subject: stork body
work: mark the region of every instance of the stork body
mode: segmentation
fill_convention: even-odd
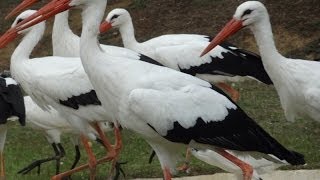
[[[150,40],[140,43],[136,40],[132,20],[130,14],[124,9],[117,8],[111,11],[106,18],[104,26],[102,23],[100,30],[105,31],[111,26],[119,29],[123,41],[124,47],[146,55],[154,59],[165,66],[183,72],[194,75],[212,83],[218,83],[226,81],[234,82],[248,78],[255,79],[266,84],[273,84],[264,69],[260,57],[257,55],[248,51],[240,49],[232,44],[224,43],[212,50],[208,55],[201,58],[199,56],[202,49],[208,45],[211,38],[209,36],[192,34],[174,34],[164,35],[150,39]]]
[[[83,30],[81,36],[81,58],[84,68],[97,92],[103,106],[112,119],[119,122],[124,128],[128,128],[142,135],[155,150],[161,163],[165,179],[171,179],[170,172],[174,171],[178,150],[188,145],[192,147],[210,149],[214,150],[243,168],[245,178],[251,178],[252,170],[243,162],[236,160],[220,148],[244,151],[257,151],[268,154],[273,154],[282,160],[286,160],[293,164],[305,163],[302,156],[294,152],[289,151],[284,148],[263,130],[221,91],[206,82],[186,74],[166,68],[139,61],[133,61],[129,58],[117,57],[101,51],[97,42],[98,29],[92,27],[98,27],[106,5],[106,0],[83,1],[73,0],[68,6],[83,5]]]
[[[106,4],[106,0],[60,0],[49,4],[35,15],[36,20],[29,20],[35,23],[60,11],[79,5],[83,8],[83,29],[81,37],[80,55],[83,66],[106,112],[112,121],[120,123],[124,128],[128,128],[142,135],[157,152],[164,174],[165,179],[171,179],[171,173],[174,169],[179,150],[187,145],[199,149],[210,149],[218,153],[241,168],[246,180],[252,177],[252,167],[225,151],[225,149],[250,153],[256,150],[269,158],[279,161],[287,162],[294,165],[305,163],[302,155],[286,149],[268,134],[249,117],[230,99],[219,89],[211,85],[207,82],[186,74],[167,68],[140,61],[136,61],[129,57],[113,56],[106,52],[102,51],[97,40],[98,29]],[[95,172],[91,171],[91,178],[94,178]],[[90,161],[89,166],[93,166],[94,162]],[[54,178],[62,177],[59,175]]]
[[[103,141],[104,146],[110,153],[114,152],[112,147],[107,141],[101,128],[100,122],[110,122],[110,118],[105,112],[86,74],[83,69],[81,62],[79,58],[70,58],[54,56],[30,59],[29,57],[33,49],[43,35],[45,28],[45,24],[41,23],[31,28],[21,31],[25,36],[12,55],[10,64],[13,77],[17,78],[17,80],[38,106],[43,109],[49,111],[53,109],[59,112],[60,115],[66,119],[77,134],[81,134],[81,139],[89,156],[93,156],[93,153],[88,143],[88,138],[97,140],[96,134],[98,134]],[[30,10],[24,12],[17,17],[13,24],[13,28],[20,21],[32,15],[35,11]],[[120,130],[115,128],[117,132]],[[94,133],[92,128],[95,128]]]

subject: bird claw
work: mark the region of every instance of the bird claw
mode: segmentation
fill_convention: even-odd
[[[126,175],[121,167],[121,165],[127,164],[127,162],[116,162],[115,167],[115,177],[114,175],[113,180],[118,180],[120,176],[121,173],[125,179]]]

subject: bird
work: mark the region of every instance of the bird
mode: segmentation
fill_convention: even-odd
[[[0,80],[0,177],[1,179],[5,179],[5,173],[4,152],[4,148],[6,139],[7,129],[7,122],[10,117],[15,116],[19,118],[19,123],[24,127],[26,123],[25,118],[26,117],[25,113],[25,109],[23,95],[20,87],[17,82],[13,79],[9,77],[1,75]]]
[[[286,118],[287,120],[292,122],[299,117],[307,117],[319,122],[320,122],[320,84],[318,80],[320,78],[320,74],[319,70],[320,66],[319,62],[315,61],[309,61],[301,59],[292,59],[282,56],[277,49],[273,37],[272,29],[268,12],[265,6],[260,1],[247,1],[238,6],[232,19],[216,36],[202,53],[202,55],[208,52],[217,45],[222,42],[228,37],[232,35],[244,27],[248,27],[253,33],[260,52],[263,64],[272,81],[277,92]]]
[[[179,67],[179,63],[189,63],[190,68],[195,61],[191,58],[189,56],[182,48],[204,48],[201,46],[208,44],[209,37],[201,35],[190,35],[185,34],[173,35],[164,35],[150,40],[145,43],[139,43],[135,40],[133,31],[134,31],[130,14],[124,9],[117,8],[111,11],[105,20],[106,24],[100,27],[111,27],[108,25],[111,21],[113,26],[119,28],[122,33],[125,47],[141,53],[147,52],[145,53],[154,58],[161,59],[157,62],[161,62],[165,65],[180,71],[185,71]],[[68,10],[55,16],[54,24],[52,33],[53,47],[53,55],[68,57],[78,57],[80,52],[79,41],[80,41],[79,37],[72,32],[69,26],[68,19]],[[219,47],[220,53],[214,60],[219,60],[223,53],[229,53],[224,56],[225,60],[236,60],[230,62],[240,62],[237,58],[243,61],[252,62],[253,66],[262,67],[261,61],[257,55],[238,48],[233,45],[226,44],[223,46]],[[261,79],[261,81],[267,84],[272,83],[266,74],[263,68],[257,68],[257,72],[262,71],[259,73],[252,73],[257,76],[256,79]],[[256,169],[262,166],[274,167],[278,167],[278,166],[268,161],[262,161],[256,160],[260,163],[256,163],[252,156],[250,163],[255,163],[256,164],[253,169]],[[12,11],[11,15],[17,14],[18,10],[22,10],[37,1],[27,1],[25,0]],[[185,163],[181,166],[177,170],[185,171],[189,171],[189,166],[190,152],[187,150]],[[207,71],[202,71],[188,72],[187,73],[194,75],[198,74],[201,78],[201,74],[208,72],[207,77],[212,71],[208,68],[203,68]],[[224,84],[218,82],[219,87],[224,87],[225,91],[230,89]],[[160,49],[159,53],[150,49],[147,45]],[[238,100],[238,94],[231,91],[234,100]],[[221,76],[225,79],[229,79],[233,80],[238,78],[227,76]],[[190,44],[186,46],[186,44],[194,41],[199,42],[199,45]],[[216,51],[212,51],[211,56],[210,56],[213,60],[216,55]],[[168,50],[170,47],[171,55],[167,58],[168,53],[163,50]],[[222,79],[220,78],[210,78],[215,82]],[[238,65],[234,67],[239,68],[242,76],[245,71],[241,71]],[[217,166],[226,170],[223,165],[219,164]],[[154,154],[153,152],[150,159],[152,160]],[[178,56],[172,56],[172,54],[178,54]],[[218,77],[215,73],[212,77]],[[201,151],[193,151],[194,154]],[[212,63],[207,65],[212,67]],[[210,152],[210,150],[206,150],[205,152]],[[194,55],[194,59],[198,58]],[[202,62],[201,59],[197,62]],[[245,66],[246,70],[249,67]],[[246,65],[247,63],[240,63]],[[109,46],[101,45],[105,47]],[[177,62],[173,64],[172,62]]]
[[[210,52],[208,56],[200,58],[199,55],[202,49],[208,45],[211,38],[209,36],[193,34],[169,34],[156,37],[141,43],[137,42],[134,33],[134,28],[131,16],[127,10],[122,8],[116,8],[109,12],[105,20],[100,26],[100,33],[104,33],[112,27],[119,29],[123,41],[124,47],[146,55],[152,58],[163,65],[182,72],[196,76],[216,85],[230,94],[233,100],[236,101],[239,99],[239,93],[224,82],[229,81],[234,82],[246,79],[254,79],[268,85],[272,84],[272,82],[264,69],[260,56],[251,52],[239,48],[229,43],[224,43]],[[183,166],[179,167],[180,170],[188,170],[188,163],[185,163]],[[187,150],[186,157],[186,162],[190,159],[189,153]]]
[[[19,25],[17,29],[21,30],[46,19],[60,12],[76,6],[81,6],[82,10],[83,25],[81,37],[80,53],[83,66],[106,112],[124,128],[128,128],[139,134],[148,142],[158,155],[165,179],[171,179],[171,173],[173,173],[179,150],[186,148],[186,145],[199,149],[211,149],[241,168],[245,180],[251,179],[253,171],[251,166],[233,156],[225,150],[240,151],[244,153],[260,152],[262,156],[294,165],[306,164],[302,154],[288,150],[266,132],[221,90],[207,82],[190,75],[173,70],[168,68],[126,58],[113,56],[101,50],[97,37],[101,20],[108,0],[54,0],[40,9],[32,18]],[[52,178],[54,179],[61,178],[61,174]],[[11,38],[6,35],[3,41]]]
[[[273,83],[272,82],[264,69],[260,58],[257,54],[241,49],[230,43],[224,43],[212,50],[207,56],[200,58],[199,53],[204,47],[208,45],[211,38],[205,35],[191,34],[172,34],[162,35],[148,40],[144,42],[137,42],[134,32],[134,28],[130,14],[126,9],[116,8],[109,12],[109,13],[100,27],[100,33],[106,32],[108,30],[112,27],[119,29],[123,41],[124,47],[146,55],[167,67],[196,76],[209,82],[214,83],[220,88],[228,92],[236,102],[239,98],[239,93],[231,87],[223,82],[227,81],[234,82],[250,78],[269,85]]]
[[[55,109],[68,121],[73,129],[79,134],[85,149],[89,157],[95,157],[88,143],[88,138],[93,139],[97,138],[92,132],[92,126],[97,131],[108,153],[106,157],[107,160],[116,159],[121,148],[117,146],[112,147],[110,143],[106,138],[100,126],[100,122],[107,122],[111,119],[102,107],[100,101],[97,97],[95,92],[86,74],[83,69],[81,62],[79,58],[71,58],[52,56],[30,59],[29,56],[35,46],[41,38],[45,29],[45,23],[41,23],[31,28],[20,31],[16,34],[10,34],[16,37],[21,34],[24,38],[12,54],[10,66],[12,76],[17,80],[26,92],[41,109],[48,110]],[[32,10],[28,10],[19,15],[13,23],[12,28],[14,29],[18,23],[29,17],[37,11]],[[121,147],[120,131],[117,125],[115,125],[115,131],[118,141]],[[141,57],[137,53],[137,58]],[[81,168],[86,168],[86,166],[81,166]],[[101,161],[93,159],[93,161]]]
[[[50,109],[49,111],[46,111],[41,108],[34,102],[30,96],[25,96],[24,101],[26,109],[26,118],[27,126],[34,130],[43,132],[47,140],[51,145],[55,153],[55,155],[51,157],[42,159],[36,160],[29,165],[19,171],[18,173],[26,174],[35,168],[38,167],[37,173],[40,174],[40,168],[42,164],[51,161],[56,160],[56,174],[60,173],[60,160],[66,155],[64,148],[61,143],[61,134],[71,134],[71,140],[74,145],[75,152],[75,158],[70,169],[75,168],[81,157],[80,151],[79,136],[74,130],[68,122],[59,112],[54,109]],[[103,131],[107,132],[112,130],[111,126],[107,123],[100,124]],[[95,132],[92,128],[92,132],[95,133]]]
[[[55,18],[52,31],[52,38],[53,56],[70,57],[80,57],[80,37],[75,34],[70,28],[68,21],[69,15],[69,11],[65,11],[56,15]],[[158,64],[157,62],[152,60],[153,59],[148,58],[143,55],[127,49],[115,46],[101,44],[101,48],[108,52],[121,56],[127,57],[128,56],[152,63]],[[16,15],[25,9],[29,7],[40,0],[24,0],[5,17],[7,19]]]

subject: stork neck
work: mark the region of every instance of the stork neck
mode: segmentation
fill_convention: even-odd
[[[44,23],[40,23],[32,27],[32,28],[24,37],[13,53],[11,59],[11,63],[13,63],[27,59],[29,59],[30,56],[34,48],[38,43],[42,37],[44,33],[45,29],[45,23],[43,22]]]
[[[257,44],[258,45],[260,54],[264,63],[269,65],[278,63],[282,56],[281,56],[276,48],[273,36],[271,25],[270,23],[269,16],[265,16],[265,18],[258,22],[258,23],[251,27],[251,29],[255,37]]]
[[[69,10],[65,11],[56,15],[55,18],[53,28],[52,36],[55,37],[60,37],[61,35],[61,33],[68,33],[68,32],[72,33],[72,32],[69,25],[68,20],[69,14]]]
[[[131,47],[132,47],[138,44],[137,40],[136,40],[134,32],[134,28],[131,17],[130,16],[126,23],[122,24],[119,28],[120,33],[123,41],[124,47],[131,49]]]
[[[81,52],[81,57],[83,57],[82,55],[84,55],[82,53],[100,53],[101,51],[100,44],[98,40],[99,28],[101,22],[103,18],[105,7],[106,9],[107,0],[96,0],[89,3],[85,6],[83,8],[82,14],[83,24],[81,38],[80,43],[81,49],[85,49],[87,51],[79,51]],[[87,58],[87,60],[92,59],[94,58]],[[81,59],[83,63],[83,58],[81,58]]]

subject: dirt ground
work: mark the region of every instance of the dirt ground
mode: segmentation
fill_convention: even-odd
[[[164,34],[179,33],[202,34],[214,36],[232,16],[237,6],[244,1],[232,0],[109,0],[109,5],[106,11],[107,14],[112,8],[121,7],[128,9],[132,16],[134,22],[136,37],[140,42],[156,36]],[[320,0],[280,0],[264,0],[263,2],[267,7],[270,15],[276,42],[278,48],[281,53],[289,57],[295,58],[314,59],[320,58]],[[229,41],[243,48],[258,52],[253,37],[248,30],[243,30]],[[37,57],[51,54],[51,46],[50,33],[52,20],[50,20],[46,35],[34,52],[33,56]],[[18,41],[9,45],[4,49],[0,49],[0,70],[8,69],[10,56]],[[4,17],[20,0],[0,0],[0,17]],[[121,45],[121,39],[116,30],[101,37],[101,42],[116,45]],[[74,10],[71,15],[70,22],[74,30],[78,35],[81,30],[81,18],[79,14],[79,10]],[[0,34],[4,33],[6,29],[10,26],[12,20],[2,20],[0,23]],[[42,4],[47,1],[42,1],[32,8],[36,9]]]

